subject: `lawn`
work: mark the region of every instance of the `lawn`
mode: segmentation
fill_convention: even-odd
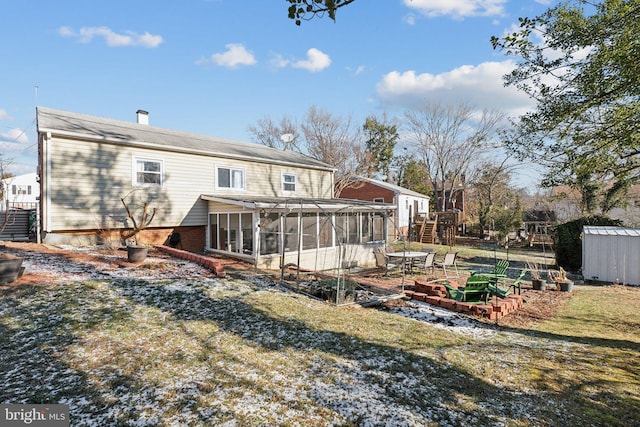
[[[0,290],[0,403],[68,403],[73,425],[167,426],[171,425],[288,426],[366,425],[413,426],[467,425],[488,426],[627,426],[640,424],[640,288],[577,286],[573,295],[551,319],[516,328],[479,322],[456,315],[444,321],[428,306],[420,303],[374,308],[336,307],[289,291],[256,276],[216,278],[183,261],[150,258],[141,267],[109,267],[50,254],[28,253],[34,278]]]

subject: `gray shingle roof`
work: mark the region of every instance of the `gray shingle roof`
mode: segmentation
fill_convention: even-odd
[[[354,177],[354,181],[365,181],[394,192],[395,193],[414,197],[430,199],[430,197],[426,195],[405,188],[397,185],[382,181],[376,179],[363,177],[355,178]]]
[[[288,164],[317,169],[334,170],[332,166],[300,153],[276,149],[262,145],[225,139],[166,129],[148,125],[105,118],[70,112],[43,107],[37,107],[37,122],[38,132],[49,132],[53,134],[73,136],[94,141],[102,141],[115,144],[141,146],[163,150],[194,153],[204,155],[272,163]]]

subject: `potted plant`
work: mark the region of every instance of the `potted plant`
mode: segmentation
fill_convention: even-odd
[[[546,283],[544,279],[542,279],[541,272],[538,264],[534,262],[527,262],[527,266],[530,273],[531,277],[532,286],[534,290],[546,290]]]
[[[549,271],[550,277],[552,281],[556,283],[557,289],[558,287],[561,291],[565,291],[569,292],[573,290],[573,281],[567,277],[566,272],[561,266],[558,271]]]
[[[149,212],[150,208],[149,202],[144,202],[142,205],[142,211],[139,218],[136,218],[134,214],[131,210],[126,200],[126,199],[129,194],[121,199],[121,201],[125,209],[127,216],[131,222],[132,227],[124,237],[127,242],[127,249],[128,261],[134,263],[139,263],[144,261],[148,253],[149,247],[139,241],[139,235],[142,230],[146,229],[153,220],[157,211],[156,208],[151,208],[151,212]]]

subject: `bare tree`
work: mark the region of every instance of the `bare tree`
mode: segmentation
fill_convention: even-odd
[[[120,199],[126,212],[128,218],[131,222],[132,225],[131,230],[125,230],[122,235],[125,240],[133,239],[137,247],[139,244],[138,237],[139,233],[146,229],[153,220],[157,212],[157,208],[149,206],[151,202],[147,201],[141,202],[142,211],[137,218],[134,210],[134,213],[130,207],[130,204],[134,203],[132,195],[137,189],[128,193]]]
[[[437,203],[436,210],[445,211],[447,207],[452,205],[452,201],[455,196],[453,189],[460,184],[473,163],[487,150],[499,146],[493,139],[504,117],[503,113],[485,110],[477,114],[468,104],[444,105],[440,103],[428,103],[423,106],[414,110],[406,111],[405,116],[409,127],[415,139],[415,146],[427,167]]]
[[[523,212],[521,197],[522,190],[511,185],[511,172],[517,165],[508,163],[510,157],[506,158],[499,162],[492,160],[483,161],[476,172],[476,176],[471,179],[471,193],[473,201],[469,203],[475,207],[469,213],[471,217],[475,216],[479,226],[479,238],[484,239],[484,231],[490,229],[504,235],[521,225]]]
[[[278,125],[269,117],[261,119],[254,125],[247,126],[253,137],[254,141],[270,147],[294,150],[333,166],[336,170],[335,178],[337,194],[355,176],[366,174],[367,167],[372,161],[371,154],[366,151],[362,133],[358,127],[353,126],[350,117],[334,116],[329,112],[315,106],[311,106],[301,121],[300,131],[294,121],[285,116]]]
[[[297,125],[289,117],[285,116],[281,119],[279,124],[274,123],[272,119],[268,117],[258,120],[256,124],[248,126],[248,130],[253,136],[253,141],[270,147],[301,152],[301,148],[299,144],[300,136]]]
[[[366,173],[367,165],[367,155],[359,129],[352,126],[350,117],[335,117],[329,112],[312,105],[308,110],[302,125],[302,129],[305,139],[308,153],[311,157],[336,167],[336,193],[352,178]]]

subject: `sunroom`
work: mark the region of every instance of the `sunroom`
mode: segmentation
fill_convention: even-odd
[[[360,267],[375,266],[374,249],[386,244],[390,234],[388,228],[393,226],[389,218],[394,205],[343,199],[310,199],[267,197],[251,197],[243,198],[202,195],[202,199],[208,202],[208,220],[206,242],[207,251],[235,257],[254,263],[258,268],[278,269],[285,265],[296,265],[303,269],[325,271],[346,267]]]

